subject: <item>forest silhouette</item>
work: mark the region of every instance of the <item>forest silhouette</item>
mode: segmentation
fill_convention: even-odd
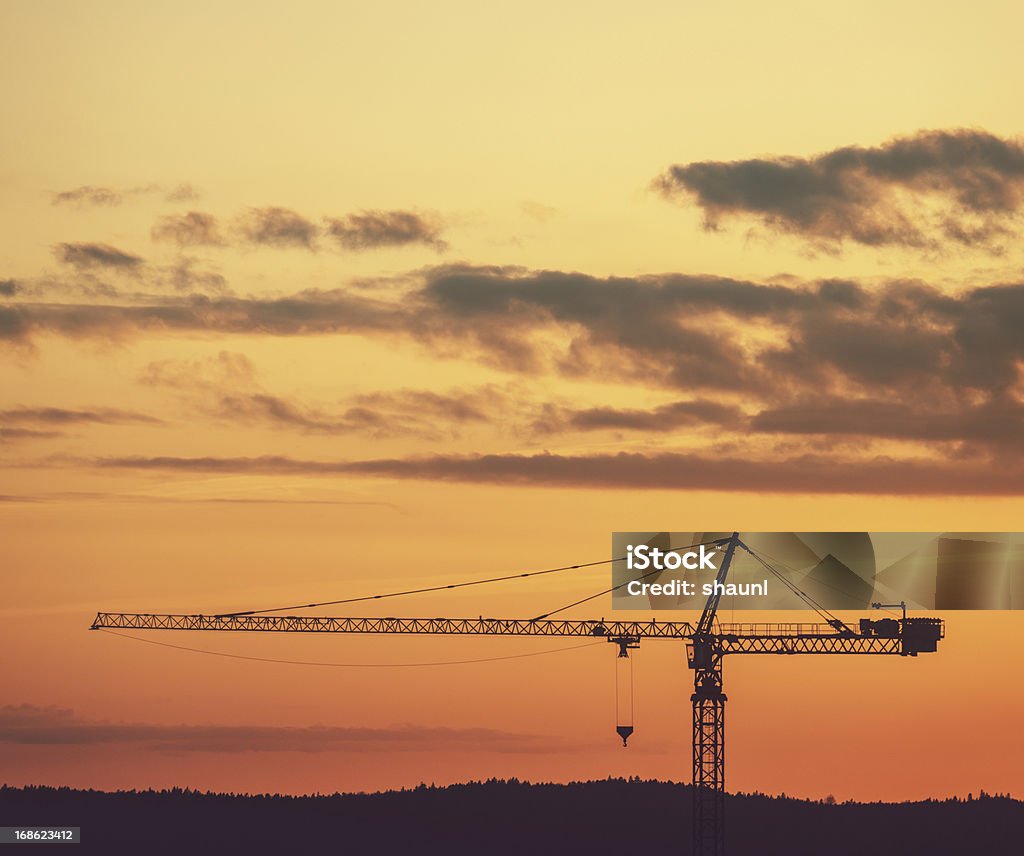
[[[493,780],[441,787],[427,786],[379,793],[295,796],[207,793],[185,789],[109,792],[46,787],[0,788],[0,825],[81,826],[79,853],[374,853],[519,854],[636,852],[641,848],[668,848],[675,853],[690,852],[691,794],[687,785],[634,778],[559,784],[533,784],[516,780]],[[1008,796],[981,794],[961,798],[898,803],[840,803],[831,798],[813,801],[755,793],[727,795],[728,853],[847,854],[994,854],[1019,852],[1024,840],[1024,803]]]

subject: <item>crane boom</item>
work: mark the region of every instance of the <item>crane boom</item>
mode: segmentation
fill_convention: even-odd
[[[594,637],[616,642],[623,639],[691,641],[697,631],[695,624],[685,622],[469,618],[368,617],[165,614],[99,612],[89,629],[164,630],[183,631],[340,633],[355,634],[454,635],[546,637]],[[714,639],[722,654],[859,654],[915,656],[919,652],[935,649],[935,642],[944,635],[941,619],[906,619],[893,635],[877,635],[872,631],[876,622],[867,622],[863,633],[844,633],[825,623],[723,623],[716,628]]]

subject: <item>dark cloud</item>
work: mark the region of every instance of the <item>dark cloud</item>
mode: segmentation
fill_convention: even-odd
[[[492,386],[469,390],[457,390],[446,393],[424,390],[407,389],[358,395],[353,399],[358,407],[384,412],[388,418],[417,416],[425,419],[459,423],[484,422],[492,418],[496,410],[509,404],[509,398],[504,392]]]
[[[736,335],[712,316],[743,313],[747,318],[783,318],[813,300],[813,295],[797,289],[711,277],[670,276],[602,279],[581,274],[545,271],[528,273],[517,269],[451,267],[432,270],[418,297],[421,336],[468,339],[501,368],[531,372],[553,368],[568,376],[604,376],[610,379],[635,381],[643,378],[648,384],[696,388],[743,388],[759,383],[758,371],[736,347]],[[560,333],[558,347],[544,333]]]
[[[280,428],[291,428],[317,433],[340,434],[372,428],[382,427],[382,420],[375,419],[372,414],[364,414],[359,412],[330,415],[313,408],[304,407],[283,397],[260,392],[236,393],[224,392],[216,402],[213,411],[216,416],[249,425],[264,424]]]
[[[980,131],[957,130],[923,132],[870,148],[848,146],[809,158],[779,157],[726,162],[697,162],[672,166],[655,184],[667,197],[691,197],[704,211],[708,228],[716,229],[724,218],[751,216],[770,229],[800,235],[822,245],[837,245],[847,240],[870,246],[897,246],[933,250],[949,244],[1000,252],[1005,240],[1015,234],[1024,199],[1024,144]]]
[[[364,211],[348,215],[343,218],[328,218],[326,231],[343,249],[355,250],[423,244],[442,252],[448,246],[441,236],[442,224],[436,216],[428,216],[409,211],[392,210],[388,211]]]
[[[63,426],[78,424],[161,424],[161,420],[141,413],[114,408],[71,409],[54,407],[18,407],[0,411],[0,422],[10,424],[58,425]]]
[[[1024,444],[1024,404],[1018,401],[1000,398],[977,405],[953,402],[937,407],[935,403],[822,398],[763,410],[750,419],[750,431],[789,434],[868,437],[882,439],[966,443],[992,447],[1019,448]]]
[[[142,258],[109,245],[100,243],[62,243],[54,246],[54,252],[59,261],[79,269],[104,268],[127,269],[134,269],[140,266],[143,262]]]
[[[195,295],[176,297],[146,297],[145,302],[116,304],[96,304],[21,303],[0,307],[0,339],[25,343],[34,334],[52,334],[78,338],[113,339],[150,332],[257,334],[283,336],[378,332],[399,329],[402,312],[392,305],[338,291],[305,291],[285,298],[265,299]]]
[[[99,206],[118,206],[124,201],[124,192],[108,187],[85,185],[79,187],[54,194],[52,200],[52,205]]]
[[[162,424],[161,420],[140,413],[113,408],[71,409],[52,407],[18,407],[0,410],[0,443],[22,440],[48,439],[67,436],[62,429],[79,425],[99,424],[104,425],[131,424],[142,424],[153,425]]]
[[[19,289],[18,283],[12,279],[8,279],[4,280],[0,280],[0,296],[10,297],[18,293]]]
[[[61,432],[45,430],[4,426],[0,424],[0,442],[5,442],[32,439],[47,439],[64,436]]]
[[[843,461],[832,455],[803,455],[795,457],[763,459],[730,457],[717,454],[665,453],[622,453],[611,455],[506,454],[469,456],[438,456],[354,461],[317,461],[278,456],[250,458],[121,457],[96,460],[98,467],[200,473],[237,473],[267,475],[355,476],[449,482],[552,487],[691,491],[696,490],[820,494],[916,495],[1019,495],[1024,480],[1022,467],[993,467],[990,462],[900,460],[884,457]]]
[[[244,752],[401,752],[432,751],[548,752],[556,748],[549,739],[534,735],[480,728],[425,727],[406,725],[379,728],[334,726],[176,725],[92,721],[79,717],[70,709],[23,704],[0,706],[0,743],[36,746],[102,746],[111,749],[119,745],[130,744],[161,751],[233,753]]]
[[[549,410],[544,418],[575,421],[575,427],[657,429],[666,423],[681,430],[703,422],[738,428],[733,403],[744,400],[744,413],[779,410],[816,401],[900,402],[924,412],[950,412],[994,402],[1021,400],[1024,356],[1024,282],[977,287],[953,295],[919,282],[896,281],[870,288],[849,281],[773,284],[680,275],[601,279],[580,274],[497,268],[440,267],[416,276],[401,293],[380,295],[352,290],[306,291],[279,298],[192,295],[99,303],[11,302],[0,306],[0,339],[23,344],[42,334],[111,339],[150,332],[283,335],[355,334],[413,341],[441,356],[478,360],[524,375],[547,373],[687,392],[686,401],[648,412],[594,407],[576,412]],[[395,413],[433,415],[447,411],[450,422],[474,409],[492,413],[502,405],[468,401],[464,393],[438,402],[421,392],[417,401],[353,400],[351,412],[324,415],[251,385],[227,387],[227,393],[263,396],[232,402],[236,410],[299,425],[387,422]]]
[[[384,508],[400,512],[401,507],[389,501],[375,500],[319,499],[286,496],[280,497],[269,496],[251,497],[215,497],[205,496],[187,497],[144,494],[73,491],[64,491],[26,495],[0,495],[0,503],[38,503],[115,502],[131,504],[162,504],[185,505],[203,504],[236,505],[357,506]]]
[[[114,188],[107,186],[86,185],[53,194],[52,205],[65,205],[79,208],[90,207],[111,207],[118,206],[130,199],[153,194],[162,194],[165,201],[172,202],[193,201],[199,197],[198,192],[189,183],[183,183],[167,189],[156,182],[145,185],[121,188]]]
[[[541,431],[550,432],[571,429],[588,431],[593,430],[626,430],[658,433],[705,425],[736,428],[743,424],[744,414],[738,407],[709,400],[689,400],[675,402],[649,409],[632,409],[608,407],[598,407],[578,409],[552,410],[539,420],[536,426]]]
[[[192,246],[216,246],[225,243],[217,219],[213,214],[197,211],[189,211],[185,213],[164,216],[155,223],[151,230],[151,239],[157,242],[171,242],[181,247]]]
[[[298,248],[313,249],[319,230],[317,226],[293,210],[281,207],[252,208],[236,222],[236,226],[243,239],[252,244],[283,248]]]
[[[405,436],[436,440],[458,436],[460,426],[473,422],[500,422],[501,414],[492,397],[478,391],[445,393],[406,390],[398,393],[380,393],[354,396],[346,405],[334,410],[305,405],[287,398],[262,392],[225,391],[210,402],[207,411],[210,415],[249,425],[263,424],[270,427],[328,434],[362,433],[378,438]]]
[[[0,307],[0,340],[5,340],[10,342],[23,343],[27,342],[29,335],[35,328],[31,318],[31,312],[19,306]]]
[[[401,402],[387,401],[385,396],[366,396],[373,404],[363,401],[335,412],[302,405],[283,397],[257,392],[240,394],[226,393],[221,396],[213,410],[214,415],[247,424],[263,423],[277,428],[292,428],[313,433],[339,434],[352,433],[366,433],[376,437],[411,436],[438,439],[444,436],[442,419],[450,422],[466,421],[464,414],[472,409],[471,405],[456,396],[447,397],[448,405],[444,403],[445,396],[437,396],[430,409],[404,406]],[[422,393],[423,398],[429,398],[431,393]]]
[[[106,278],[109,270],[101,266],[95,266],[62,271],[58,274],[49,274],[27,280],[22,280],[16,284],[16,291],[10,296],[19,298],[23,302],[56,300],[62,302],[74,300],[113,300],[121,297],[121,289]],[[153,269],[141,264],[138,269],[130,269],[134,283],[139,281],[139,277],[146,273],[153,273]],[[117,267],[112,272],[118,273]]]
[[[649,409],[594,408],[552,411],[538,426],[540,430],[553,433],[568,430],[632,430],[655,434],[706,425],[749,434],[799,435],[838,438],[863,438],[931,443],[966,444],[970,447],[1015,450],[1024,445],[1024,403],[1001,396],[977,405],[951,399],[942,402],[830,397],[826,395],[764,408],[750,415],[733,406],[707,401],[680,402]]]

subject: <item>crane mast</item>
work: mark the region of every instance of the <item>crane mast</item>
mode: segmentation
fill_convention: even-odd
[[[725,706],[727,697],[723,690],[722,661],[723,651],[713,630],[721,597],[721,588],[725,583],[739,539],[736,532],[729,538],[713,587],[688,648],[688,665],[694,672],[694,691],[691,696],[692,712],[692,751],[693,849],[695,854],[719,853],[724,850],[725,739]]]
[[[91,630],[119,630],[431,635],[538,637],[587,637],[606,640],[618,646],[620,657],[646,640],[680,641],[686,643],[688,667],[694,671],[694,690],[691,696],[693,732],[692,766],[693,820],[693,853],[699,856],[720,856],[724,853],[725,735],[725,706],[727,698],[723,690],[722,660],[725,655],[871,655],[912,656],[935,651],[945,629],[941,619],[931,618],[871,619],[862,618],[856,629],[830,615],[824,623],[720,623],[717,618],[720,596],[737,548],[752,552],[735,533],[714,543],[724,551],[714,587],[696,624],[684,621],[628,621],[490,618],[353,617],[251,614],[188,614],[97,612]]]

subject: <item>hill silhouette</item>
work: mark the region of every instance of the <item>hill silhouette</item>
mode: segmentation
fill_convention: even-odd
[[[44,787],[0,788],[0,825],[78,825],[84,840],[73,853],[362,853],[493,854],[618,853],[658,847],[674,853],[689,853],[691,823],[689,786],[655,781],[611,779],[563,785],[496,780],[443,787],[426,786],[382,793],[299,796],[219,794],[187,790],[107,792]],[[918,854],[1020,853],[1024,844],[1024,803],[1000,795],[905,803],[840,803],[751,794],[727,797],[729,856],[744,854]]]

